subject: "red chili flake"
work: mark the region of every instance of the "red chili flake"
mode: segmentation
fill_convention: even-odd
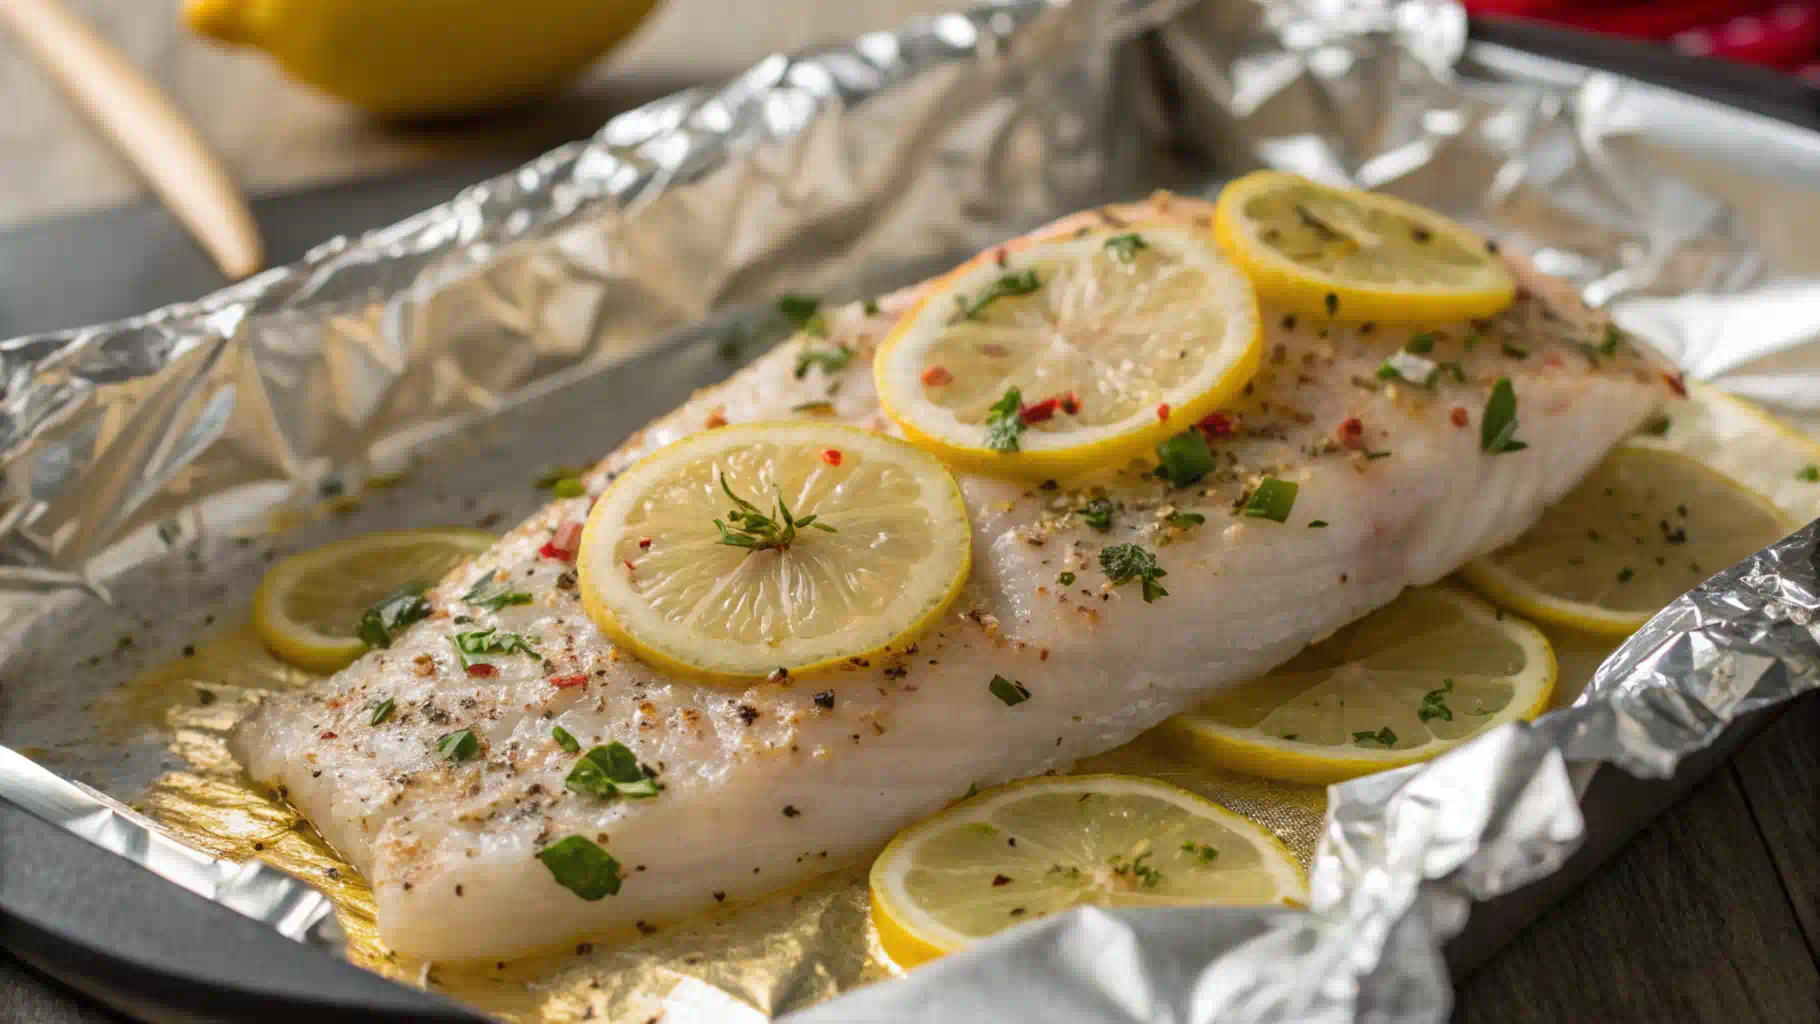
[[[1455,406],[1450,412],[1450,420],[1457,427],[1463,428],[1467,426],[1469,421],[1468,411],[1464,408]]]
[[[1167,421],[1171,412],[1169,403],[1162,403],[1157,406],[1156,411],[1157,418],[1161,421]]]
[[[1020,419],[1026,424],[1041,422],[1051,419],[1054,415],[1060,403],[1057,398],[1052,397],[1033,404],[1022,406],[1020,410]]]
[[[324,731],[319,734],[319,739],[326,740],[332,740],[337,738],[338,734],[332,731]]]
[[[553,534],[551,540],[539,549],[540,556],[563,561],[574,561],[583,527],[581,523],[571,521],[559,526]]]
[[[1350,447],[1358,447],[1362,445],[1364,429],[1362,422],[1359,418],[1355,417],[1343,421],[1336,430],[1336,437],[1341,444]]]
[[[1061,397],[1061,407],[1063,412],[1069,415],[1074,415],[1078,414],[1081,404],[1076,392],[1070,391]]]
[[[1563,361],[1559,354],[1551,352],[1544,356],[1542,362],[1545,367],[1550,368],[1559,368],[1563,365]]]
[[[1218,412],[1213,412],[1198,422],[1196,426],[1211,438],[1231,436],[1234,432],[1234,425],[1232,419],[1224,413]]]
[[[824,450],[820,453],[820,457],[823,462],[829,465],[838,467],[841,463],[842,459],[842,453],[839,449],[830,448]]]
[[[1686,398],[1688,394],[1682,375],[1678,373],[1672,374],[1663,371],[1660,375],[1674,393],[1679,397]]]
[[[467,675],[477,677],[491,677],[498,674],[498,670],[495,666],[485,663],[475,663],[467,666],[465,670]]]
[[[639,549],[649,549],[652,543],[652,538],[641,538],[638,543]]]
[[[550,684],[559,689],[564,689],[585,686],[589,677],[585,674],[571,674],[552,677],[548,680]]]
[[[1006,267],[1008,262],[1008,253],[1005,248],[1001,247],[995,251],[995,258],[997,265],[1001,268]]]
[[[623,563],[629,573],[635,570],[634,564],[629,560],[623,560]]]
[[[944,366],[937,365],[926,368],[920,376],[922,383],[928,386],[941,386],[951,383],[953,379],[952,373]]]

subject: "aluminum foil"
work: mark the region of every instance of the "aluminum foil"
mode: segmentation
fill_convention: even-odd
[[[159,828],[208,851],[194,866],[258,855],[306,878],[337,905],[356,962],[481,1003],[502,1017],[756,1021],[855,990],[800,1014],[800,1020],[1425,1021],[1445,1018],[1450,992],[1439,950],[1479,900],[1545,875],[1573,850],[1583,829],[1574,782],[1592,764],[1662,775],[1739,715],[1816,687],[1814,527],[1707,583],[1624,645],[1573,708],[1491,734],[1427,765],[1350,782],[1321,797],[1212,776],[1176,777],[1262,819],[1313,862],[1313,909],[1076,913],[1027,925],[892,983],[865,925],[863,887],[851,873],[634,945],[466,975],[393,959],[373,944],[364,889],[295,817],[238,778],[219,737],[264,690],[301,681],[226,624],[271,556],[343,533],[386,526],[509,521],[539,504],[526,468],[589,461],[619,439],[588,428],[641,423],[763,345],[766,299],[786,290],[855,297],[911,280],[978,247],[1073,208],[1166,185],[1195,192],[1258,162],[1394,192],[1472,220],[1566,279],[1691,373],[1797,413],[1820,411],[1820,252],[1800,232],[1820,216],[1820,139],[1777,123],[1586,69],[1468,40],[1462,11],[1443,0],[1012,0],[796,57],[772,56],[723,86],[688,91],[617,118],[600,133],[398,226],[321,250],[213,297],[122,323],[0,343],[0,672],[0,740],[92,788],[57,783],[10,756],[0,761],[5,790],[120,837],[114,848],[152,863]],[[1132,749],[1109,763],[1162,774],[1181,771]],[[139,801],[155,824],[101,794]]]

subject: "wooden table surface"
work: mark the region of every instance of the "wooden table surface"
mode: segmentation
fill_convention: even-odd
[[[1785,715],[1676,807],[1664,814],[1579,890],[1540,919],[1460,988],[1456,1019],[1467,1024],[1512,1024],[1523,1021],[1820,1023],[1820,699],[1808,698]],[[203,47],[174,26],[175,0],[70,0],[172,93],[249,191],[258,193],[358,176],[491,146],[570,138],[617,110],[699,78],[730,70],[764,52],[892,24],[909,14],[950,6],[945,0],[772,0],[676,0],[623,53],[564,100],[513,120],[412,133],[383,129],[285,81],[262,60]],[[5,39],[0,41],[0,225],[138,199],[140,187]],[[69,1024],[122,1020],[0,954],[0,1023]]]

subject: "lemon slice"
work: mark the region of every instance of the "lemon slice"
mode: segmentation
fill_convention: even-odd
[[[1750,402],[1705,384],[1689,382],[1687,399],[1673,402],[1631,442],[1642,446],[1679,452],[1759,493],[1801,524],[1820,518],[1820,443]]]
[[[874,371],[882,406],[911,439],[961,469],[1012,475],[1059,476],[1146,451],[1231,400],[1256,373],[1261,345],[1259,317],[1250,287],[1203,235],[1182,224],[1151,222],[1014,244],[968,263],[930,287],[925,299],[899,322],[875,358]]]
[[[352,662],[369,648],[357,633],[366,610],[402,589],[432,585],[462,563],[496,543],[499,537],[486,531],[458,528],[377,532],[321,546],[280,560],[268,570],[254,596],[252,623],[267,648],[288,663],[308,671],[330,674]]]
[[[1461,573],[1480,592],[1498,604],[1532,618],[1590,632],[1622,636],[1635,631],[1663,607],[1710,576],[1791,532],[1795,524],[1767,499],[1688,456],[1672,450],[1621,444],[1577,487],[1513,545],[1466,564]]]
[[[1388,196],[1327,186],[1287,173],[1260,170],[1226,185],[1215,204],[1215,236],[1222,251],[1249,276],[1262,299],[1308,315],[1349,321],[1442,322],[1488,317],[1511,305],[1517,288],[1512,276],[1484,240],[1465,227],[1433,211]]]
[[[1533,718],[1547,708],[1556,678],[1556,663],[1547,639],[1536,628],[1451,586],[1410,589],[1389,605],[1349,625],[1267,675],[1231,689],[1164,724],[1167,738],[1233,771],[1284,781],[1325,784],[1432,758],[1479,733],[1508,721]]]
[[[869,875],[873,920],[885,951],[901,966],[912,967],[1011,926],[1083,905],[1120,906],[1307,903],[1306,879],[1290,851],[1259,825],[1200,796],[1156,780],[1121,774],[1032,779],[985,791],[899,833],[875,861]]]
[[[776,679],[905,646],[959,596],[970,567],[971,529],[958,487],[938,459],[885,435],[842,426],[800,422],[727,427],[686,437],[652,454],[617,478],[596,503],[583,534],[578,559],[582,600],[592,619],[616,641],[651,664],[710,680]]]

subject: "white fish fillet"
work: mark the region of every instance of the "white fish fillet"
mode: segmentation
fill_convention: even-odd
[[[232,749],[256,779],[278,786],[367,877],[376,892],[381,939],[398,951],[439,959],[501,958],[753,896],[866,858],[896,831],[980,785],[1042,772],[1123,743],[1220,687],[1276,666],[1322,635],[1514,538],[1656,408],[1668,386],[1640,354],[1598,355],[1598,326],[1527,296],[1497,321],[1446,329],[1433,359],[1460,359],[1464,383],[1444,371],[1432,390],[1380,382],[1375,370],[1409,331],[1299,324],[1267,309],[1266,365],[1233,415],[1237,432],[1216,445],[1226,466],[1196,488],[1173,490],[1131,468],[1095,481],[1127,506],[1110,533],[1096,533],[1063,513],[1083,496],[972,476],[961,480],[976,531],[973,579],[948,619],[923,636],[913,654],[794,683],[733,689],[669,678],[616,651],[581,611],[566,564],[538,555],[556,525],[583,517],[587,498],[556,501],[432,591],[436,614],[327,681],[269,702],[235,733]],[[598,475],[706,425],[791,417],[792,408],[830,395],[822,369],[794,375],[799,338],[652,425],[600,466]],[[604,801],[563,788],[574,759],[551,738],[558,724],[587,746],[619,740],[660,771],[666,788],[655,799]],[[873,346],[916,296],[909,290],[869,317],[856,305],[832,315],[834,336],[858,352],[831,399],[840,420],[889,429],[877,410],[868,361]],[[626,867],[619,894],[589,903],[559,885],[535,853],[571,833],[595,839]],[[505,657],[495,678],[466,676],[452,655],[451,633],[493,625],[526,635],[551,663]],[[1095,558],[1105,544],[1144,542],[1167,572],[1168,597],[1146,605],[1134,585],[1108,588]],[[1514,380],[1523,451],[1494,456],[1481,452],[1479,422],[1493,380]],[[1234,516],[1233,502],[1261,471],[1301,485],[1288,523]],[[459,601],[476,579],[496,568],[536,596],[533,604],[487,613]],[[1205,224],[1207,205],[1161,196],[1147,204],[1079,215],[1062,226],[1164,214]],[[481,757],[455,765],[437,758],[436,738],[465,726],[483,742]],[[1203,512],[1206,524],[1164,544],[1160,521],[1172,508]],[[994,673],[1025,682],[1034,696],[1010,708],[987,691]],[[369,725],[372,704],[390,697],[397,710],[382,726]],[[1336,440],[1351,419],[1364,427],[1356,448]],[[585,687],[556,688],[549,678],[586,674]],[[811,698],[833,690],[831,711]]]

